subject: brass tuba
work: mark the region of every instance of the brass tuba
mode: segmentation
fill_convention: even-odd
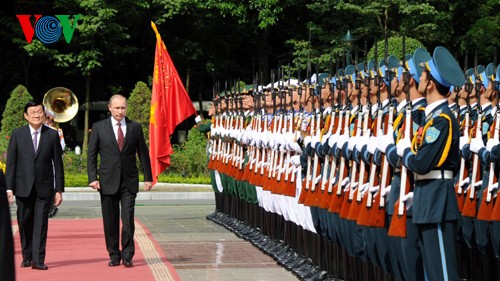
[[[54,121],[60,123],[66,122],[72,119],[77,114],[79,105],[78,104],[78,100],[75,94],[70,90],[64,87],[57,87],[48,91],[44,96],[43,100],[43,104],[46,108],[54,113]]]

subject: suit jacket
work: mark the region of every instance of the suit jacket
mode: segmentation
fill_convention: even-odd
[[[28,197],[35,186],[38,197],[46,197],[54,195],[54,182],[56,192],[64,192],[64,171],[62,157],[62,151],[58,132],[45,126],[41,126],[41,132],[37,152],[35,153],[33,146],[32,136],[28,125],[13,129],[7,151],[6,178],[7,189],[13,191],[14,195],[21,197]]]
[[[0,275],[2,280],[9,281],[15,281],[14,249],[14,245],[11,224],[11,217],[10,210],[8,202],[6,195],[5,181],[3,172],[0,170],[0,246]]]
[[[145,141],[141,125],[126,118],[126,131],[123,150],[120,152],[116,138],[113,131],[111,117],[97,122],[93,125],[88,147],[88,156],[87,160],[88,178],[89,183],[99,180],[102,194],[109,195],[115,194],[118,190],[120,185],[120,177],[123,177],[123,182],[131,193],[137,193],[139,186],[139,175],[136,163],[136,155],[138,155],[143,169],[144,177],[144,181],[152,181],[152,176],[151,167],[148,149]],[[100,154],[99,171],[97,168],[97,155]]]

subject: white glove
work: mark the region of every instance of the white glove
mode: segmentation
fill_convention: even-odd
[[[290,157],[290,162],[292,165],[298,167],[296,166],[300,166],[300,155],[297,155]]]
[[[246,145],[249,143],[249,139],[250,135],[248,132],[244,132],[242,135],[241,140],[242,143]]]
[[[294,142],[292,145],[293,151],[294,151],[300,154],[302,153],[302,150],[300,146],[297,142]]]
[[[383,188],[381,193],[381,197],[385,197],[386,194],[390,193],[391,189],[391,185],[386,186],[388,187]]]
[[[369,141],[367,147],[368,152],[373,155],[375,152],[377,148],[378,144],[379,138],[375,136],[372,136]]]
[[[470,146],[470,150],[473,152],[477,154],[478,153],[480,149],[485,147],[482,139],[478,138],[473,138],[471,141]]]
[[[411,146],[411,140],[410,142],[409,138],[404,138],[400,140],[397,145],[397,154],[401,157],[403,157],[404,151]]]
[[[306,147],[310,142],[311,144],[312,138],[311,136],[310,136],[306,136],[304,139],[304,147]]]
[[[474,184],[474,188],[477,189],[481,187],[483,183],[483,181],[481,180],[475,183]]]
[[[459,138],[459,149],[462,150],[463,150],[464,146],[469,143],[469,138],[464,136],[463,136]]]
[[[369,183],[364,183],[366,184],[363,184],[360,188],[358,192],[361,192],[363,194],[367,191],[371,191],[371,188],[369,188],[368,189]]]
[[[345,188],[346,187],[347,187],[350,182],[350,178],[348,177],[344,178],[344,179],[341,184],[341,186]]]
[[[365,136],[359,137],[355,145],[356,149],[359,151],[361,151],[362,147],[368,144],[369,139],[370,139],[369,135],[367,136]]]
[[[328,143],[330,147],[332,147],[337,143],[339,136],[339,134],[334,134],[330,136],[328,140]]]
[[[316,135],[312,137],[311,140],[311,145],[314,149],[315,148],[317,143],[320,142],[320,138],[319,135]]]
[[[323,136],[321,140],[323,145],[328,141],[331,135],[332,134],[328,133],[324,135]]]
[[[410,193],[406,194],[402,197],[402,201],[406,203],[405,205],[407,210],[412,206],[413,202],[413,192],[408,192]]]
[[[376,186],[370,187],[369,191],[372,193],[375,193],[379,191],[379,186],[378,185]]]
[[[259,134],[255,134],[253,137],[251,145],[256,146],[258,148],[262,147],[261,146],[261,136],[263,135]]]
[[[467,178],[466,178],[462,181],[460,181],[459,186],[463,189],[464,189],[469,185],[470,179],[468,176]]]
[[[488,187],[488,192],[490,192],[490,193],[497,189],[498,189],[498,182],[495,183]]]
[[[392,135],[393,134],[387,134],[381,137],[380,138],[377,143],[377,149],[382,152],[385,153],[385,152],[387,148],[390,144],[394,144],[394,139]]]
[[[358,141],[359,137],[353,136],[355,137],[351,137],[348,141],[348,150],[352,152],[355,146],[357,141]]]
[[[490,139],[489,139],[486,145],[486,149],[490,152],[491,152],[492,148],[499,144],[499,140],[498,139],[494,139],[492,138]]]
[[[343,149],[342,148],[347,141],[349,141],[350,138],[348,134],[342,134],[344,135],[340,135],[338,140],[337,142],[337,146],[339,149]]]

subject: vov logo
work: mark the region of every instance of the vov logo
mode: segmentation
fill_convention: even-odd
[[[70,22],[70,15],[59,15],[51,16],[33,15],[35,17],[35,21],[33,25],[31,24],[30,19],[31,15],[16,15],[20,23],[27,42],[31,45],[34,34],[42,42],[46,44],[51,44],[59,40],[62,33],[66,42],[70,43],[77,25],[78,20],[82,14],[78,14],[73,16],[73,23]]]

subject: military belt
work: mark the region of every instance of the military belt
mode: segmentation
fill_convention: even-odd
[[[453,179],[453,172],[450,170],[433,170],[429,173],[422,175],[414,173],[415,179],[416,181],[421,180],[440,179]]]

